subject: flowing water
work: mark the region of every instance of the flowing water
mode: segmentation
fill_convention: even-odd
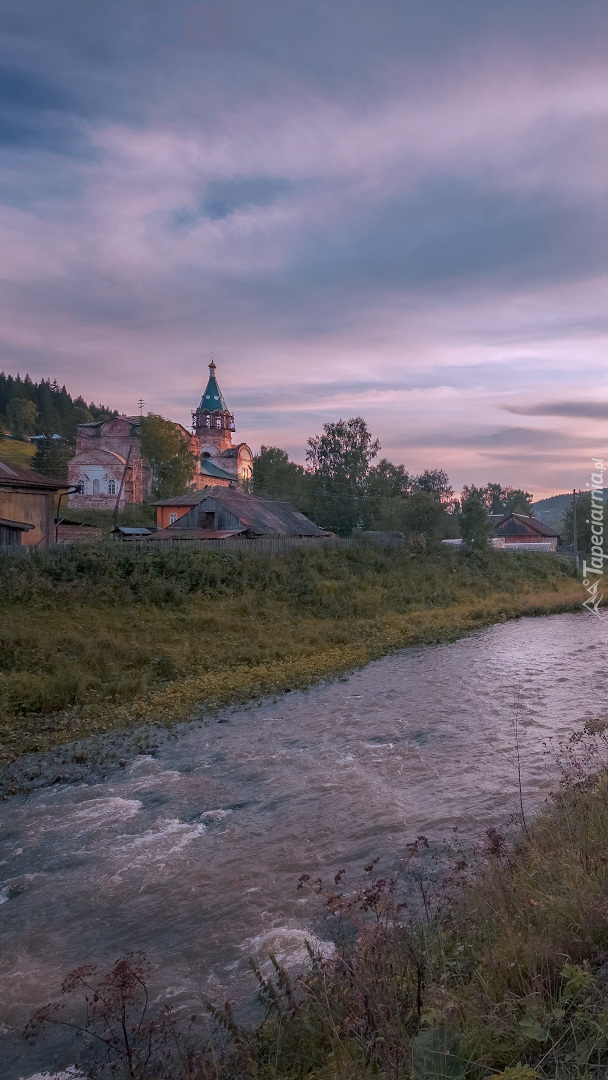
[[[128,949],[144,949],[157,967],[156,986],[174,1002],[193,1002],[201,992],[217,1000],[242,997],[251,991],[246,959],[274,952],[288,963],[301,958],[315,904],[295,887],[302,871],[327,876],[346,866],[356,875],[369,858],[380,854],[387,869],[395,865],[407,842],[421,832],[440,841],[456,827],[465,838],[479,835],[517,809],[518,791],[514,719],[517,700],[525,807],[531,811],[551,787],[554,775],[542,745],[548,738],[566,736],[599,711],[608,691],[608,672],[597,620],[579,613],[501,623],[454,643],[408,650],[373,663],[346,679],[231,712],[204,725],[186,724],[165,738],[153,755],[141,756],[103,782],[56,786],[14,799],[0,808],[1,866],[0,1053],[3,1080],[29,1075],[49,1062],[49,1049],[28,1049],[19,1033],[32,1010],[56,995],[61,978],[72,966],[93,961],[107,966]],[[56,1043],[56,1068],[70,1061],[69,1053]]]

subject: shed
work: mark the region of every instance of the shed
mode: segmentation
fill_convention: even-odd
[[[101,527],[91,525],[85,522],[75,522],[70,520],[60,519],[57,524],[56,529],[56,538],[58,543],[63,545],[77,543],[93,543],[102,540],[102,531]]]
[[[55,499],[59,491],[67,491],[68,485],[34,471],[15,464],[0,461],[0,517],[19,526],[27,524],[30,528],[18,530],[21,543],[25,542],[29,545],[47,546],[54,541]]]
[[[163,532],[172,534],[179,529],[202,529],[206,532],[240,532],[246,537],[305,537],[313,539],[324,539],[333,535],[315,524],[286,502],[260,498],[232,488],[215,486],[162,502],[161,507],[182,508],[183,513]]]
[[[538,550],[556,550],[560,538],[558,533],[545,523],[540,521],[531,515],[522,515],[514,512],[504,516],[497,522],[492,522],[495,536],[504,539],[505,548],[515,544],[535,545],[540,543],[544,546]]]
[[[0,547],[13,546],[20,546],[22,541],[22,533],[33,530],[34,526],[28,523],[18,522],[2,518],[0,518]]]
[[[122,541],[127,541],[140,540],[152,535],[152,530],[142,527],[134,527],[118,526],[112,530],[111,535],[116,539]]]

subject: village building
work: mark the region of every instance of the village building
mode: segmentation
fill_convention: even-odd
[[[60,518],[57,522],[55,530],[56,542],[60,545],[65,545],[89,543],[96,543],[102,540],[102,531],[101,527],[91,525],[86,522],[76,522]]]
[[[491,515],[490,519],[494,529],[494,535],[497,540],[503,542],[505,547],[511,547],[515,545],[543,545],[542,550],[555,551],[560,538],[558,533],[549,526],[530,515],[511,513],[506,515]]]
[[[66,485],[32,470],[0,461],[0,546],[27,545],[45,547],[55,542],[55,502],[58,492],[66,490]]]
[[[69,496],[69,507],[77,509],[114,509],[117,503],[121,508],[127,503],[140,503],[150,496],[152,481],[151,470],[141,457],[139,432],[140,416],[121,416],[113,419],[78,425],[76,440],[76,453],[68,463],[68,482],[72,490]]]
[[[121,416],[113,419],[78,425],[75,454],[68,463],[68,478],[70,487],[69,506],[75,509],[112,509],[131,503],[139,504],[150,497],[153,481],[152,470],[141,454],[140,416]],[[217,486],[251,478],[253,469],[253,453],[245,443],[232,444],[232,435],[235,429],[234,416],[228,410],[216,378],[216,364],[212,361],[207,385],[197,410],[192,413],[194,432],[190,433],[181,424],[175,424],[197,461],[192,485],[196,491],[211,485]]]
[[[111,535],[114,540],[127,541],[139,541],[152,535],[152,530],[144,527],[134,527],[118,526],[113,529]]]
[[[227,539],[239,535],[248,539],[263,537],[303,538],[314,540],[325,539],[333,535],[315,524],[286,502],[260,498],[231,487],[216,486],[197,492],[165,500],[157,504],[158,523],[162,531],[153,534],[150,539],[157,540]]]

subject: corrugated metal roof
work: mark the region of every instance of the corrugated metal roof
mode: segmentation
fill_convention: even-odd
[[[152,535],[152,530],[141,527],[131,527],[119,526],[111,531],[114,533],[118,533],[122,535],[139,535],[143,536]]]
[[[2,526],[17,529],[23,531],[28,531],[34,529],[35,525],[27,523],[13,521],[11,520],[0,518],[0,526]]]
[[[235,481],[236,477],[234,475],[227,472],[218,466],[212,461],[203,457],[201,460],[201,472],[213,478],[217,478]]]
[[[200,528],[180,529],[177,522],[174,525],[150,535],[150,540],[179,540],[177,541],[193,539],[207,540],[226,539],[235,536],[241,535],[245,530],[241,529],[231,530],[211,530]]]
[[[192,507],[198,505],[203,499],[208,497],[210,492],[215,489],[213,484],[202,489],[166,499],[158,501],[153,505],[160,506],[185,506]]]
[[[89,422],[77,425],[80,428],[91,428],[98,427],[106,423],[117,420],[121,420],[129,422],[131,424],[139,424],[141,417],[139,414],[131,416],[123,415],[106,417],[105,419],[100,419],[96,421]]]
[[[207,492],[207,496],[233,514],[247,530],[259,535],[274,536],[327,536],[327,532],[316,525],[286,502],[262,499],[231,488],[216,487]]]
[[[49,490],[67,490],[69,486],[67,483],[60,482],[30,469],[27,469],[15,464],[9,464],[0,460],[0,486],[28,485],[35,488],[46,488]]]

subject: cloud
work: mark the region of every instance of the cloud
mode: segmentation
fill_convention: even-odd
[[[608,419],[608,402],[594,401],[559,401],[541,403],[534,405],[506,405],[502,407],[512,413],[520,415],[541,416],[552,416],[597,419]]]
[[[585,443],[573,422],[605,417],[600,400],[571,406],[585,381],[605,393],[608,166],[604,146],[608,96],[603,49],[608,13],[596,0],[495,4],[473,0],[457,12],[452,3],[392,2],[296,0],[284,9],[273,0],[208,2],[112,1],[87,11],[74,0],[25,0],[5,0],[6,87],[5,144],[0,149],[0,242],[3,248],[0,365],[69,382],[72,390],[131,411],[142,394],[151,408],[187,422],[205,376],[205,353],[216,351],[223,391],[236,410],[241,434],[256,443],[284,441],[300,459],[306,438],[327,420],[362,412],[393,453],[453,462],[456,484],[484,478],[488,457],[549,482],[545,458],[558,455],[569,478],[572,454]],[[504,427],[504,412],[553,419],[552,429]],[[525,487],[533,480],[511,475],[509,481]]]

